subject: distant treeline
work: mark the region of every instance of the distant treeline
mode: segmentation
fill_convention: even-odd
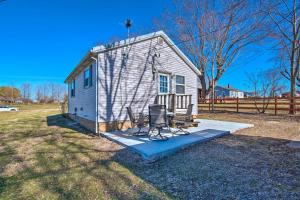
[[[45,103],[62,102],[66,98],[67,94],[66,86],[64,84],[50,83],[46,83],[37,85],[33,88],[32,85],[28,83],[23,83],[20,87],[6,86],[0,86],[0,101],[10,103]]]

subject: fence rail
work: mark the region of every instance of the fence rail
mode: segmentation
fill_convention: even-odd
[[[282,113],[289,113],[290,109],[290,105],[294,105],[294,112],[300,111],[300,97],[293,97],[295,98],[287,97],[265,97],[267,98],[259,97],[249,97],[247,98],[220,98],[212,100],[213,99],[199,99],[198,106],[199,110],[206,110],[210,111],[214,109],[214,110],[219,111],[224,111],[247,112],[260,112],[273,113],[277,115],[279,110]]]

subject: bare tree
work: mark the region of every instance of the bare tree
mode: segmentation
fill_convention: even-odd
[[[56,102],[57,85],[53,83],[52,83],[50,83],[49,86],[51,93],[50,97],[50,101],[54,102],[55,100]]]
[[[49,100],[49,89],[50,87],[48,83],[44,83],[43,85],[42,83],[42,90],[43,98],[42,99],[43,103],[47,103]]]
[[[31,85],[28,83],[23,83],[21,86],[22,97],[24,102],[27,103],[29,102],[31,95]]]
[[[243,49],[260,40],[265,36],[260,29],[263,23],[263,19],[258,11],[258,4],[245,0],[229,1],[189,0],[175,2],[175,9],[165,18],[169,17],[169,21],[163,24],[168,24],[172,27],[170,32],[176,37],[182,47],[199,69],[201,73],[200,79],[202,87],[201,96],[203,98],[212,93],[214,87],[225,72],[233,63]]]
[[[58,84],[57,86],[57,90],[56,97],[57,101],[64,101],[65,96],[67,91],[65,85]]]
[[[59,102],[63,100],[63,96],[66,90],[65,86],[60,84],[51,83],[51,101],[55,102]]]
[[[43,89],[41,85],[38,85],[36,88],[36,99],[40,104],[42,102],[43,98]]]
[[[66,92],[66,89],[64,85],[63,84],[53,83],[44,83],[36,86],[36,98],[39,103],[47,103],[58,102],[62,101]]]
[[[259,113],[265,113],[265,112],[269,105],[271,98],[269,97],[273,97],[278,96],[278,95],[284,88],[284,86],[282,82],[282,77],[280,73],[280,69],[278,68],[274,68],[276,69],[270,69],[262,71],[257,71],[253,73],[248,73],[247,76],[248,81],[248,85],[254,93],[255,97],[254,98],[254,103],[256,108]]]
[[[269,31],[271,32],[270,36],[275,42],[275,48],[273,48],[277,51],[278,59],[279,63],[282,69],[282,74],[286,79],[290,81],[290,94],[291,98],[290,103],[290,114],[295,114],[295,101],[294,97],[296,96],[296,85],[300,86],[300,73],[299,69],[300,57],[300,42],[299,38],[300,24],[299,12],[300,6],[300,2],[296,0],[292,0],[288,1],[284,0],[270,1],[264,1],[264,9],[266,13],[269,17],[270,21]]]

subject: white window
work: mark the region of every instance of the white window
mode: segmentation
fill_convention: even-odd
[[[179,94],[185,94],[185,77],[180,75],[176,75],[176,93]]]
[[[161,94],[168,93],[169,91],[169,89],[168,76],[164,74],[160,74],[159,77],[159,93],[163,93]]]
[[[75,97],[75,79],[73,79],[71,83],[71,97]]]
[[[84,71],[84,88],[87,88],[92,86],[92,64],[89,68]]]

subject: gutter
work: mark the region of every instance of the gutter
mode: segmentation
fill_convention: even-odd
[[[95,58],[91,56],[92,59],[96,61],[96,66],[95,75],[96,79],[95,77],[96,81],[96,117],[95,121],[96,125],[95,126],[95,131],[97,135],[98,133],[98,128],[99,130],[98,125],[98,54],[96,54],[97,57]]]

